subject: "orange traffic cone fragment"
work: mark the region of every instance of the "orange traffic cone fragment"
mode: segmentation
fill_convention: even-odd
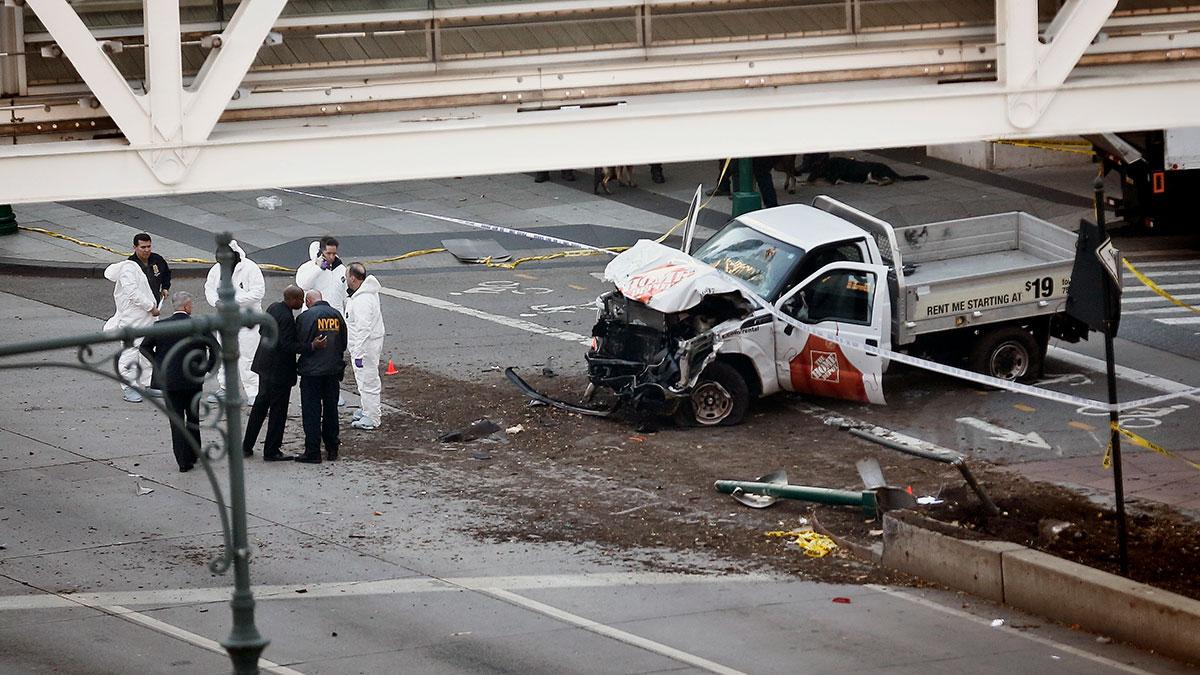
[[[399,373],[395,366],[391,358],[389,360],[386,371],[385,370],[385,375],[394,375]]]

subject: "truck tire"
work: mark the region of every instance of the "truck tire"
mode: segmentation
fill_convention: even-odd
[[[1007,326],[988,331],[979,336],[971,351],[970,364],[971,369],[986,375],[1010,381],[1026,382],[1035,379],[1041,371],[1041,352],[1034,337],[1027,330],[1014,326]]]
[[[743,377],[733,366],[716,360],[708,366],[698,379],[690,397],[681,402],[675,414],[676,422],[683,426],[732,426],[741,422],[749,407],[749,390]]]

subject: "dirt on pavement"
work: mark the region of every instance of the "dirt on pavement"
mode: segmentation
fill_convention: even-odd
[[[804,405],[800,397],[781,395],[757,401],[749,418],[737,427],[639,429],[634,419],[588,417],[544,406],[535,407],[498,372],[483,374],[478,382],[466,383],[407,366],[398,373],[384,379],[384,401],[402,410],[389,415],[379,433],[344,435],[342,458],[377,463],[382,470],[418,472],[431,491],[467,497],[485,518],[463,527],[478,529],[473,534],[498,540],[555,541],[592,545],[609,555],[672,571],[688,572],[687,555],[700,553],[730,572],[775,571],[830,582],[873,583],[920,583],[870,563],[862,549],[881,543],[881,524],[856,508],[783,500],[766,509],[749,509],[712,488],[716,479],[752,480],[774,469],[785,469],[791,484],[862,490],[855,462],[865,457],[877,458],[889,483],[911,489],[914,495],[936,495],[945,502],[920,509],[928,517],[962,526],[966,536],[1008,540],[1110,572],[1118,571],[1113,509],[1061,486],[1034,482],[976,459],[971,467],[1003,514],[988,518],[954,467],[904,455],[860,439],[796,410]],[[1138,504],[1130,508],[1130,566],[1133,579],[1200,599],[1200,523],[1164,507]],[[826,530],[848,545],[823,558],[810,558],[786,538],[765,534],[813,525]],[[529,378],[533,387],[565,400],[577,397],[586,384],[582,377]],[[441,442],[438,438],[482,418],[494,421],[501,430],[475,441]]]

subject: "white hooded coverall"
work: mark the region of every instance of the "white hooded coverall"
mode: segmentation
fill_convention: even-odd
[[[240,308],[261,311],[261,302],[265,294],[265,283],[263,275],[258,265],[249,259],[236,241],[231,241],[230,246],[241,258],[234,268],[232,280],[235,290],[235,300]],[[260,341],[259,328],[256,326],[251,328],[243,328],[239,331],[238,340],[239,350],[238,371],[247,403],[252,403],[257,395],[259,386],[259,376],[250,369]],[[213,266],[208,274],[205,285],[206,300],[211,307],[216,307],[218,300],[218,289],[220,282],[220,264]],[[224,371],[222,366],[218,372],[219,387],[224,390]]]
[[[333,269],[322,269],[320,265],[321,257],[320,242],[315,241],[310,244],[310,253],[309,260],[304,263],[297,269],[296,278],[296,284],[305,291],[316,290],[321,292],[323,300],[327,301],[329,305],[340,312],[344,313],[347,299],[346,266],[343,264]]]
[[[379,292],[381,285],[373,275],[368,275],[360,287],[349,296],[346,303],[346,318],[348,334],[348,349],[354,369],[355,379],[360,396],[363,416],[378,424],[382,421],[382,411],[380,399],[381,387],[379,364],[385,331],[380,305]],[[361,359],[362,367],[358,367],[356,359]]]
[[[104,325],[105,330],[146,326],[154,323],[154,317],[150,312],[157,307],[157,301],[152,292],[145,274],[140,266],[132,260],[124,260],[107,266],[104,274],[105,278],[115,283],[114,292],[115,313]],[[118,361],[118,369],[123,380],[122,389],[126,391],[134,381],[143,388],[149,388],[151,380],[151,363],[136,347],[143,341],[139,337],[135,342],[135,347],[122,351]],[[139,363],[141,368],[140,377],[137,371]]]

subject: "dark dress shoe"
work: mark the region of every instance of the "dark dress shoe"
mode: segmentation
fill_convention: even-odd
[[[338,457],[338,453],[337,452],[333,452],[331,453],[327,453],[326,456],[327,461],[336,461]]]
[[[665,177],[661,165],[651,165],[651,173],[652,181],[657,184],[661,184],[665,183]]]
[[[263,461],[269,462],[290,461],[295,461],[295,456],[278,453],[279,454],[268,455],[264,454]]]
[[[302,463],[317,464],[323,462],[320,456],[299,455],[294,458],[294,461]]]
[[[574,182],[576,179],[575,173],[573,169],[567,169],[561,171],[560,175],[563,180],[569,182]]]
[[[249,458],[253,456],[254,455],[253,451],[244,451],[243,454],[244,457]]]
[[[184,473],[188,472],[193,469],[193,465],[184,465],[179,467],[179,472]]]
[[[543,183],[549,180],[549,171],[540,171],[535,173],[534,179],[535,183]]]

